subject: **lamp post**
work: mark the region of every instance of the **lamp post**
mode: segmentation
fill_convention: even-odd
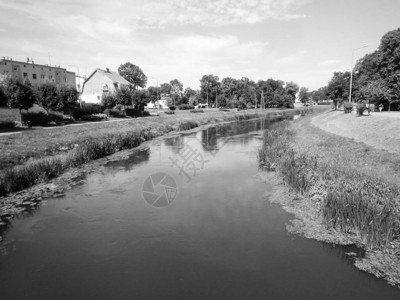
[[[368,47],[368,44],[367,44],[363,45],[363,46],[352,50],[352,54],[351,67],[351,71],[350,84],[349,99],[349,103],[353,102],[352,101],[352,87],[353,71],[353,65],[354,53],[355,51],[363,48]]]

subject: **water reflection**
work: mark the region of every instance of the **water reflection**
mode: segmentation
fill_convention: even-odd
[[[128,171],[132,169],[133,167],[141,164],[148,161],[150,157],[150,148],[145,148],[147,149],[133,150],[133,152],[126,159],[111,161],[105,164],[105,167],[108,168],[118,170],[124,169],[122,170]]]

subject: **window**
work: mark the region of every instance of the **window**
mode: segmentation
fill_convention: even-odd
[[[26,65],[24,63],[24,67],[26,67]]]
[[[13,71],[17,71],[17,67],[13,67]]]
[[[42,74],[41,77],[41,79],[44,79],[45,77],[46,76]]]
[[[35,69],[35,66],[33,66],[33,69]]]
[[[28,74],[27,73],[23,73],[23,77],[26,78],[28,77]]]
[[[56,76],[60,75],[58,74],[60,73],[56,72]]]
[[[32,78],[35,79],[37,79],[37,75],[36,74],[32,74]]]
[[[49,79],[52,79],[52,75],[49,75]]]
[[[103,92],[108,92],[109,90],[109,88],[107,84],[106,83],[103,87]]]

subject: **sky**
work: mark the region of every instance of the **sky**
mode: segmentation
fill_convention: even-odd
[[[295,82],[299,85],[314,90],[326,85],[335,71],[350,71],[352,63],[352,53],[355,61],[378,48],[382,36],[387,32],[400,27],[400,0],[394,0],[128,0],[105,1],[101,0],[0,0],[0,57],[10,57],[14,60],[24,61],[29,57],[39,64],[59,65],[77,73],[88,76],[97,68],[117,70],[120,64],[130,62],[140,67],[148,78],[147,86],[154,86],[177,78],[184,86],[199,89],[199,81],[204,74],[213,74],[220,78],[231,77],[238,79],[246,77],[256,81],[270,78]],[[370,46],[353,51],[366,44]]]

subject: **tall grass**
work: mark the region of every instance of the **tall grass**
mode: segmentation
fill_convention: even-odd
[[[292,138],[294,134],[288,127],[288,122],[283,122],[274,128],[265,131],[262,146],[258,152],[259,163],[268,168],[275,168],[291,190],[303,194],[307,194],[311,187],[324,188],[321,206],[321,213],[328,227],[332,227],[343,232],[357,234],[368,247],[386,247],[392,240],[400,238],[400,186],[389,182],[383,178],[362,172],[356,166],[350,163],[340,164],[336,158],[307,152],[307,149],[299,150],[294,146]]]

